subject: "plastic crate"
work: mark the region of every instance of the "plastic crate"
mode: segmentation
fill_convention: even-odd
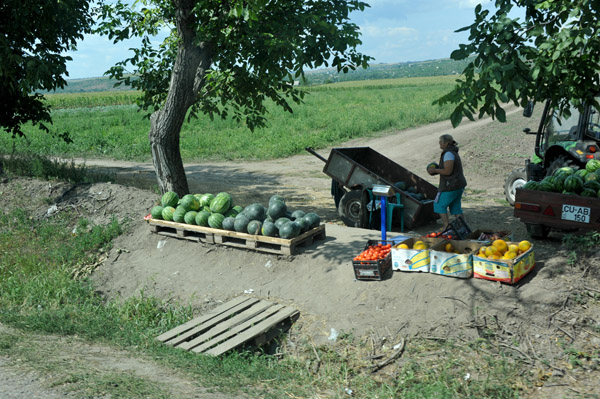
[[[354,273],[356,280],[373,281],[381,281],[386,274],[391,268],[391,250],[385,258],[376,260],[367,260],[357,261],[353,260],[352,262]],[[378,240],[369,240],[363,250],[366,250],[369,246],[380,243],[393,245],[392,241],[384,240],[386,241]]]
[[[452,235],[453,239],[466,240],[471,233],[472,235],[472,231],[461,216],[458,216],[455,220],[451,222],[446,230],[442,232],[442,236],[448,234]]]

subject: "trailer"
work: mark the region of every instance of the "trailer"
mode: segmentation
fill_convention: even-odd
[[[543,239],[547,237],[551,230],[576,232],[600,231],[600,198],[589,197],[567,194],[540,191],[518,188],[515,195],[514,216],[519,218],[525,225],[529,235],[533,238]]]
[[[393,200],[399,199],[403,206],[404,226],[410,229],[427,223],[439,217],[433,210],[433,203],[437,193],[436,187],[378,152],[369,147],[351,147],[347,148],[333,148],[327,159],[319,155],[311,148],[305,149],[326,163],[323,172],[332,178],[332,192],[339,215],[346,225],[353,227],[368,228],[367,205],[373,198],[370,192],[374,185],[386,185],[391,186],[394,193]]]

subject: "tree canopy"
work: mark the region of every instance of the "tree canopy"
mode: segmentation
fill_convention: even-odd
[[[357,0],[138,0],[139,7],[133,8],[119,1],[103,6],[98,31],[107,35],[116,42],[133,37],[141,37],[141,45],[134,49],[131,57],[117,64],[107,72],[118,81],[144,91],[139,105],[151,115],[150,141],[157,178],[162,191],[172,190],[181,194],[187,192],[187,184],[179,152],[179,140],[180,130],[185,118],[204,113],[211,117],[232,118],[246,124],[251,130],[266,124],[266,101],[269,100],[291,112],[290,102],[301,102],[305,92],[294,82],[303,78],[305,69],[331,65],[344,72],[359,67],[366,67],[370,58],[355,49],[360,44],[358,27],[348,19],[351,12],[365,9],[369,5]],[[167,32],[167,37],[160,43],[155,43],[154,38],[160,31]]]
[[[573,104],[581,109],[584,102],[595,103],[594,95],[600,90],[599,70],[600,56],[600,0],[495,0],[495,13],[478,5],[475,9],[475,21],[470,25],[456,31],[469,31],[469,43],[460,45],[450,56],[454,61],[472,58],[452,91],[435,102],[440,104],[451,103],[457,104],[451,116],[452,125],[456,127],[464,115],[473,121],[475,115],[481,117],[486,114],[501,121],[506,121],[502,103],[510,102],[524,107],[529,101],[550,101],[550,105],[562,113],[568,113],[569,104]],[[508,16],[517,6],[525,12],[524,19]]]
[[[47,124],[51,123],[50,111],[43,98],[37,91],[48,91],[64,87],[67,74],[66,64],[71,58],[65,55],[65,51],[76,49],[76,41],[83,38],[83,33],[90,31],[90,26],[92,22],[88,0],[33,1],[3,0],[0,4],[0,92],[0,128],[15,136],[23,136],[21,126],[28,121],[39,126],[41,130],[49,131]],[[67,134],[62,133],[63,138],[67,138]]]

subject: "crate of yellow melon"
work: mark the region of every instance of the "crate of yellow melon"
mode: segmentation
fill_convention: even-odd
[[[410,238],[395,245],[391,248],[392,258],[392,268],[397,271],[422,272],[429,272],[430,260],[430,248],[446,240],[442,238],[424,237],[420,237],[418,238]]]
[[[473,276],[473,255],[479,252],[480,247],[484,246],[484,243],[465,240],[449,240],[440,243],[434,246],[430,250],[430,273],[459,278],[469,278]]]
[[[500,239],[494,241],[489,245],[480,247],[476,255],[473,256],[473,269],[475,278],[497,281],[512,284],[516,283],[534,268],[535,264],[534,250],[532,245],[529,241],[525,240],[518,242],[513,242]]]

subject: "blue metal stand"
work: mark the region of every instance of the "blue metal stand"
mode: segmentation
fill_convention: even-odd
[[[385,196],[381,196],[380,198],[381,204],[381,229],[382,241],[385,241],[386,239],[387,220],[386,216],[387,200]]]

